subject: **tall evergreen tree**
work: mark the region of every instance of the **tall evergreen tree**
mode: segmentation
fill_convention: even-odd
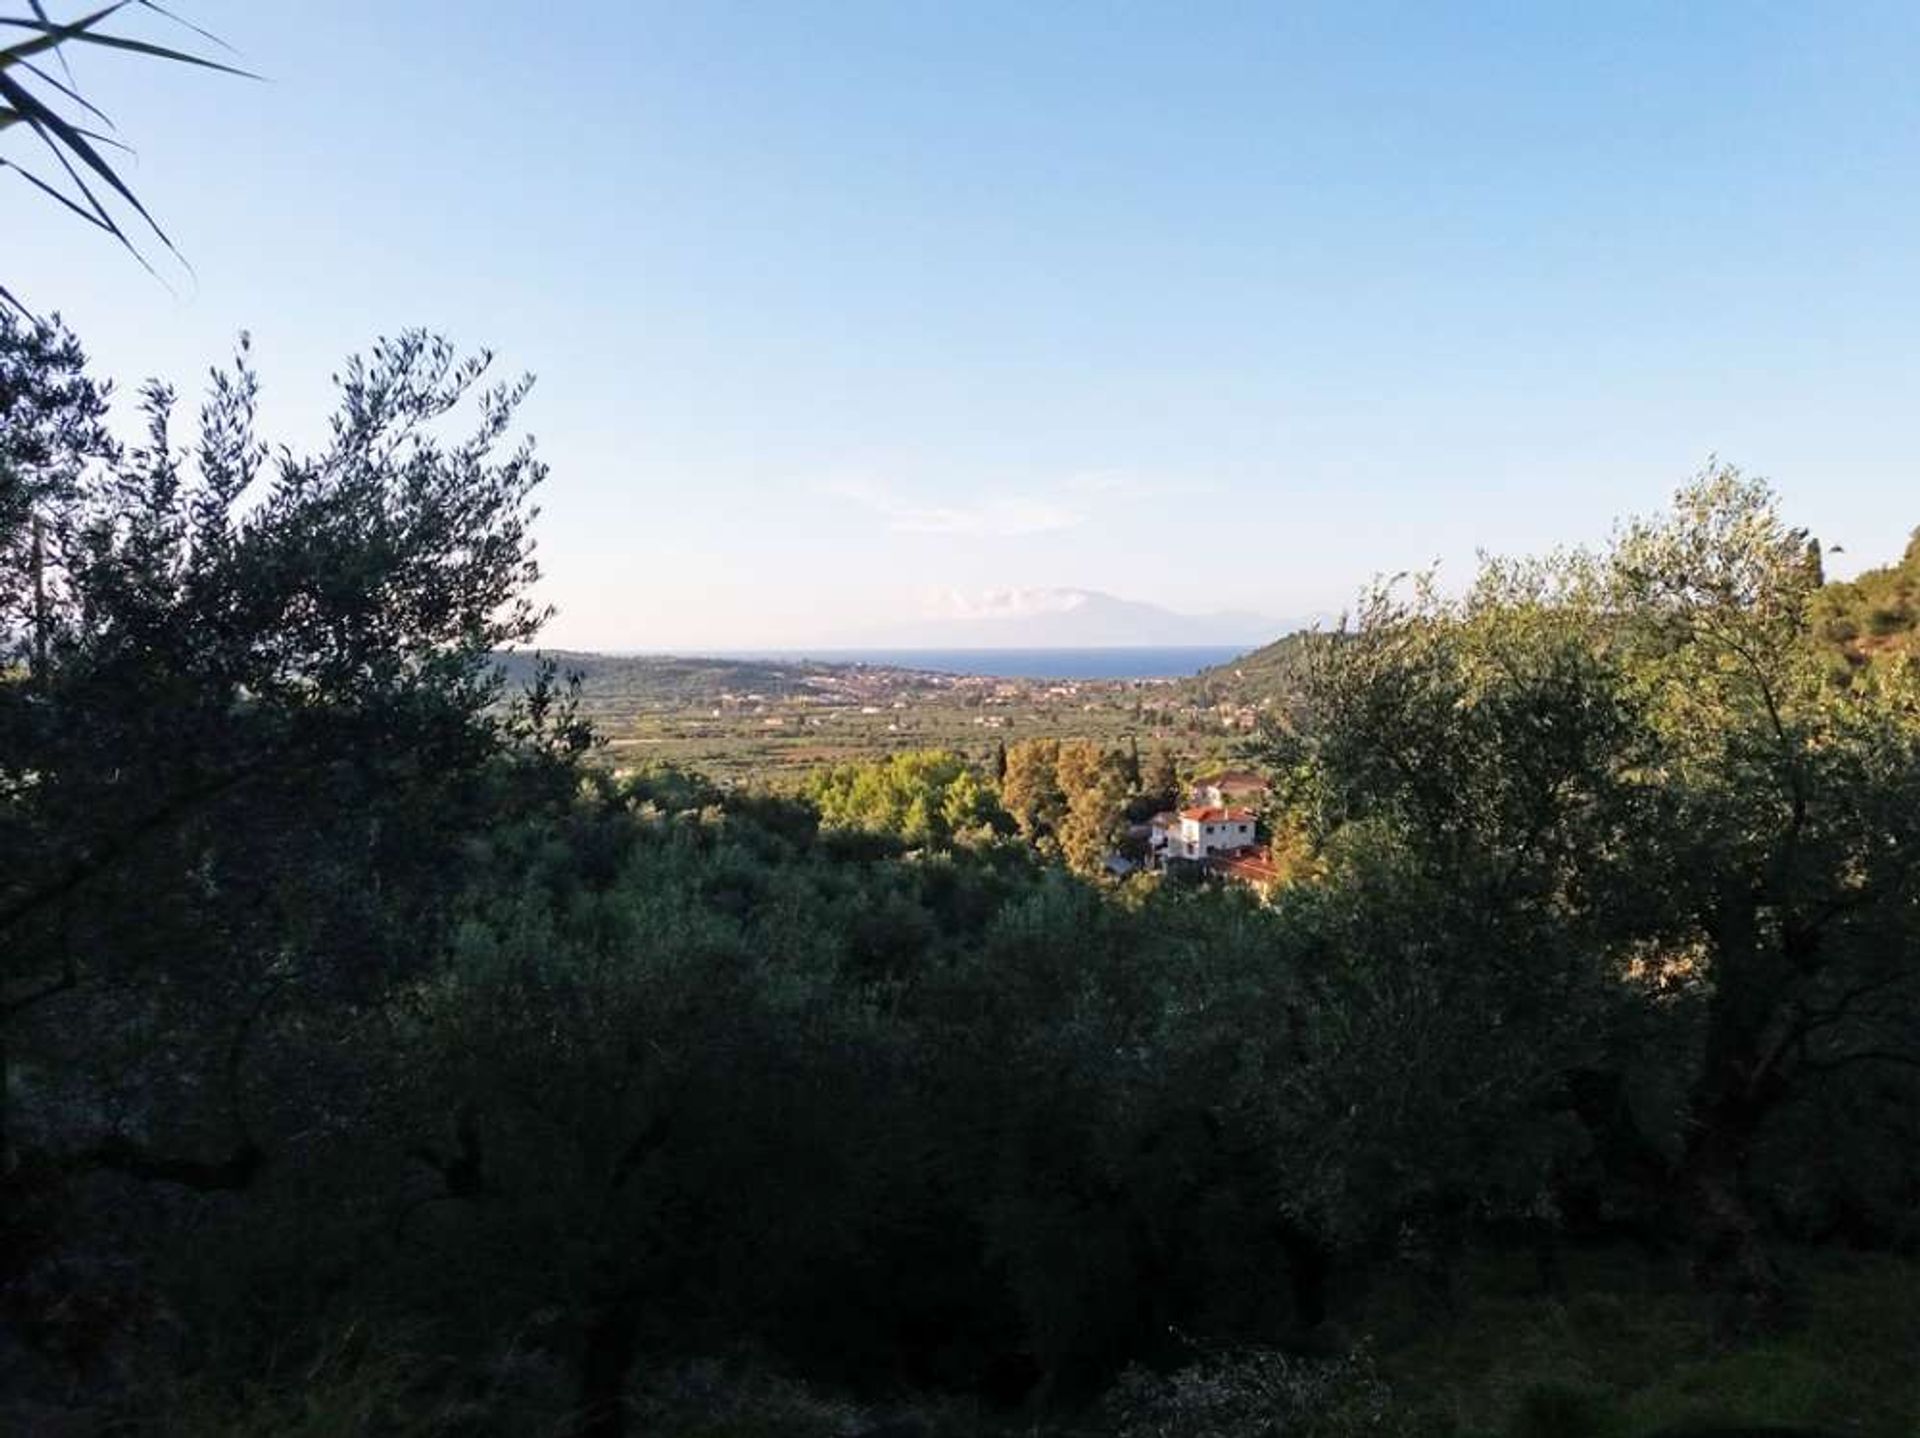
[[[1179,796],[1179,779],[1174,756],[1163,743],[1155,747],[1142,779],[1143,792],[1158,799],[1165,805],[1170,807],[1177,804]]]
[[[1001,804],[1014,819],[1024,837],[1036,841],[1053,837],[1066,814],[1067,802],[1059,770],[1063,744],[1057,739],[1032,739],[1017,742],[1007,748],[1007,768],[1001,782]]]

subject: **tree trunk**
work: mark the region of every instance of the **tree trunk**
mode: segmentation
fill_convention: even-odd
[[[1543,1215],[1530,1218],[1528,1226],[1537,1282],[1542,1296],[1554,1299],[1563,1299],[1569,1291],[1563,1257],[1560,1224]]]
[[[10,1072],[5,1019],[0,1017],[0,1184],[4,1184],[6,1178],[14,1172],[19,1164],[12,1144],[9,1094]]]
[[[587,1330],[580,1366],[579,1409],[574,1438],[628,1438],[630,1430],[626,1393],[628,1380],[637,1358],[641,1314],[638,1294],[626,1288],[597,1304]]]
[[[1676,1180],[1696,1242],[1696,1276],[1705,1287],[1729,1300],[1722,1321],[1737,1331],[1766,1331],[1778,1326],[1787,1308],[1787,1283],[1765,1245],[1761,1224],[1747,1196],[1747,1169],[1752,1146],[1765,1120],[1787,1095],[1775,1036],[1794,984],[1786,956],[1761,939],[1757,901],[1732,880],[1708,931],[1713,942],[1713,992],[1708,1005],[1704,1063],[1692,1095],[1689,1133]]]
[[[1704,1288],[1728,1301],[1720,1319],[1734,1333],[1765,1332],[1777,1329],[1785,1318],[1789,1296],[1787,1281],[1767,1248],[1761,1225],[1746,1195],[1747,1153],[1764,1112],[1748,1103],[1730,1101],[1701,1116],[1680,1171],[1680,1196],[1691,1208],[1691,1225],[1696,1241],[1695,1275]]]
[[[31,562],[34,614],[30,675],[36,686],[44,687],[48,681],[48,634],[50,623],[45,577],[45,538],[42,518],[36,509],[31,519]]]
[[[1303,1229],[1291,1223],[1277,1224],[1277,1234],[1287,1262],[1290,1291],[1296,1318],[1303,1331],[1311,1331],[1326,1321],[1329,1308],[1329,1284],[1332,1268],[1332,1258],[1325,1246]]]

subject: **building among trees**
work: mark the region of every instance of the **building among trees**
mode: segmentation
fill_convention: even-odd
[[[1157,815],[1150,822],[1150,851],[1160,868],[1169,860],[1203,861],[1218,855],[1235,854],[1255,848],[1257,817],[1253,810],[1244,807],[1196,805],[1181,810]]]
[[[1270,793],[1270,785],[1264,777],[1252,771],[1229,770],[1196,779],[1190,794],[1191,803],[1196,806],[1217,807],[1239,806],[1257,808],[1264,803]]]

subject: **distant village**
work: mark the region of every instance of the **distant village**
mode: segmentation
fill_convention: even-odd
[[[824,727],[840,717],[909,712],[924,704],[977,710],[971,721],[975,727],[990,730],[1015,727],[1022,711],[1072,709],[1090,713],[1118,708],[1137,713],[1145,710],[1167,727],[1202,724],[1211,729],[1250,733],[1259,721],[1260,705],[1240,700],[1207,701],[1189,692],[1189,681],[1177,679],[1059,680],[963,675],[844,664],[806,675],[797,686],[781,691],[727,689],[715,695],[707,711],[710,718],[754,717],[765,727]]]
[[[1266,711],[1266,702],[1190,679],[1068,680],[964,675],[860,664],[766,663],[740,661],[626,660],[589,672],[583,695],[592,718],[611,736],[610,757],[617,766],[663,761],[689,765],[722,783],[761,783],[782,772],[798,782],[826,765],[921,750],[950,750],[989,766],[995,751],[1032,739],[1087,739],[1113,752],[1151,742],[1197,763],[1201,773],[1180,792],[1178,806],[1142,818],[1138,810],[1103,867],[1114,879],[1142,873],[1213,878],[1269,892],[1282,878],[1265,848],[1270,786],[1264,775],[1228,765]]]
[[[608,739],[608,753],[616,764],[662,760],[690,765],[723,780],[788,772],[905,749],[941,746],[981,759],[997,744],[1027,737],[1082,737],[1113,745],[1135,735],[1143,742],[1162,742],[1213,763],[1226,763],[1236,742],[1256,729],[1266,706],[1255,697],[1186,679],[1068,680],[974,676],[859,664],[566,656],[583,671],[582,710]]]

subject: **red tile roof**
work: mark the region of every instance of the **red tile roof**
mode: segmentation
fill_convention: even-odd
[[[1255,817],[1253,811],[1243,808],[1231,807],[1227,808],[1204,806],[1187,808],[1180,811],[1181,818],[1203,823],[1214,822],[1251,822]]]
[[[1271,885],[1281,881],[1281,871],[1266,857],[1255,851],[1243,850],[1231,855],[1217,855],[1210,858],[1209,864],[1217,872],[1229,877],[1259,885]]]

